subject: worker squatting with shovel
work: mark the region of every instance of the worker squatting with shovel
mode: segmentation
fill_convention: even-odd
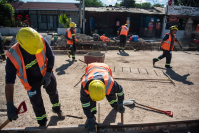
[[[85,71],[85,75],[82,79],[81,91],[80,92],[81,98],[80,98],[82,105],[83,111],[87,118],[86,123],[86,128],[90,131],[94,130],[96,122],[95,123],[96,119],[94,115],[96,114],[96,101],[100,101],[104,99],[106,95],[106,97],[111,106],[119,112],[123,114],[125,110],[124,105],[123,107],[124,94],[122,86],[120,86],[117,82],[113,80],[112,72],[109,66],[103,63],[91,63],[86,67]],[[117,92],[117,96],[116,98],[116,94]]]
[[[13,97],[15,80],[17,75],[20,79],[21,82],[26,90],[36,116],[37,121],[40,126],[46,126],[47,119],[46,116],[46,112],[43,104],[43,100],[41,96],[41,85],[45,89],[50,98],[52,105],[52,111],[58,115],[59,117],[64,118],[63,112],[61,111],[60,106],[58,95],[56,79],[54,75],[52,70],[54,65],[54,55],[50,46],[46,40],[41,36],[40,36],[38,32],[33,29],[29,27],[25,27],[20,29],[17,33],[16,38],[18,42],[10,48],[6,54],[7,58],[6,67],[6,79],[5,92],[7,104],[7,114],[9,121],[16,120],[18,117],[17,113],[17,109],[14,104]]]

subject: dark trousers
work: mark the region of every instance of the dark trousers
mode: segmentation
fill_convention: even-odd
[[[170,64],[172,56],[171,51],[165,50],[163,50],[163,54],[158,57],[157,59],[160,60],[164,58],[165,56],[166,58],[166,64]]]
[[[159,36],[159,29],[155,29],[156,38],[160,37]]]
[[[106,97],[108,101],[113,108],[117,107],[117,99],[116,94],[109,94],[111,95],[106,95]],[[90,100],[90,108],[92,109],[90,109],[93,116],[95,116],[93,115],[97,113],[96,108],[96,101],[91,100],[91,97]]]
[[[72,59],[75,59],[76,46],[75,42],[73,45],[70,45],[70,52],[68,52],[72,55]]]
[[[5,55],[3,47],[3,41],[0,41],[0,56],[5,59]]]
[[[120,47],[125,47],[126,43],[126,36],[124,35],[120,35]]]
[[[31,103],[37,119],[38,124],[41,124],[46,122],[47,121],[45,108],[44,107],[43,100],[41,94],[41,86],[40,84],[42,83],[38,83],[38,85],[32,87],[30,91],[27,92]],[[46,91],[49,96],[50,100],[53,105],[52,109],[56,112],[60,111],[60,106],[58,94],[57,90],[57,86],[56,79],[53,73],[52,74],[51,81],[49,85],[46,87]]]

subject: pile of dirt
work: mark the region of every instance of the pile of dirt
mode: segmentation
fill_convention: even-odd
[[[93,41],[93,37],[83,34],[77,33],[76,36],[77,42],[80,43],[85,42],[89,42]],[[56,44],[54,45],[57,46],[66,46],[66,40],[65,35],[61,35],[61,39],[57,40]]]

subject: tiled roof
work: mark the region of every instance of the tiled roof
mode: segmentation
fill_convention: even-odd
[[[94,12],[127,12],[134,13],[149,14],[157,14],[164,15],[165,13],[165,7],[155,7],[152,9],[147,9],[135,8],[131,8],[115,7],[85,7],[85,11]]]
[[[78,11],[79,9],[79,3],[56,3],[50,2],[52,3],[48,2],[29,2],[25,3],[16,9],[19,10],[58,10],[73,11]]]

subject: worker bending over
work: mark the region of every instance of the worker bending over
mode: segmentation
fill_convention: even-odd
[[[70,52],[68,52],[68,56],[70,59],[70,55],[72,55],[72,60],[75,61],[77,61],[75,59],[76,45],[75,43],[76,39],[76,27],[75,29],[76,25],[74,22],[72,22],[68,25],[70,25],[70,28],[66,30],[66,34],[65,35],[67,43],[68,46],[69,44],[70,48]]]
[[[171,26],[170,28],[170,32],[165,34],[164,38],[162,40],[160,45],[163,51],[163,54],[158,57],[159,58],[154,58],[153,61],[153,66],[156,64],[154,63],[164,58],[165,56],[166,58],[166,62],[165,67],[168,68],[173,68],[170,66],[172,55],[172,51],[174,47],[174,42],[176,41],[180,46],[182,50],[182,45],[180,43],[177,39],[176,37],[176,33],[178,29],[178,26]]]
[[[117,82],[113,80],[112,73],[112,72],[109,66],[103,63],[91,63],[86,67],[85,71],[85,75],[82,79],[81,91],[81,95],[80,99],[82,104],[83,110],[87,118],[86,124],[86,128],[88,128],[88,130],[93,130],[96,122],[95,121],[96,119],[94,115],[97,111],[96,110],[96,101],[100,101],[104,99],[105,96],[112,107],[121,113],[124,113],[125,109],[123,106],[124,94],[123,89]],[[116,94],[117,92],[117,96],[116,98]]]
[[[10,121],[18,119],[17,109],[14,105],[13,97],[15,80],[17,75],[26,90],[36,116],[37,121],[40,126],[46,126],[47,119],[42,97],[41,94],[41,85],[45,89],[50,98],[52,105],[52,111],[60,117],[65,118],[60,108],[60,104],[58,96],[57,86],[56,79],[53,73],[54,59],[54,55],[51,48],[46,40],[33,29],[29,27],[25,27],[20,29],[17,33],[16,38],[18,42],[11,47],[6,53],[7,58],[6,67],[6,79],[5,92],[7,103],[7,114]]]
[[[121,50],[124,52],[125,47],[126,43],[126,38],[128,34],[129,29],[128,28],[126,23],[125,25],[123,25],[118,29],[117,34],[119,35],[120,33],[120,40],[119,53],[120,51]]]

